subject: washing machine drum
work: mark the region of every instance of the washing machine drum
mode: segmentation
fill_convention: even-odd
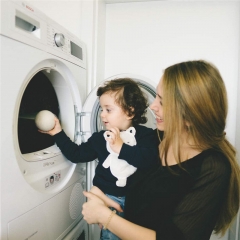
[[[59,112],[59,106],[57,97],[54,89],[51,83],[47,77],[42,72],[38,72],[31,80],[26,88],[22,98],[19,111],[18,128],[18,137],[19,147],[22,154],[34,152],[47,148],[54,145],[54,141],[52,137],[47,134],[43,134],[39,132],[35,124],[35,117],[37,113],[43,110],[48,110],[55,114],[58,118]]]

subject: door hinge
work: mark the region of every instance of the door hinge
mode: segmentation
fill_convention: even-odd
[[[84,137],[82,137],[91,131],[84,131],[83,128],[83,122],[82,118],[85,116],[88,116],[88,118],[91,114],[91,112],[83,112],[79,113],[76,106],[74,106],[75,112],[75,127],[74,142],[76,142],[79,135],[80,137],[81,135],[81,142],[85,142]]]

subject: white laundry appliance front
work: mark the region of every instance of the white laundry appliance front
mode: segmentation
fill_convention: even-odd
[[[86,98],[87,87],[86,76],[86,45],[62,27],[29,4],[18,1],[1,1],[1,33],[0,37],[1,43],[1,161],[1,240],[61,240],[94,240],[99,238],[99,229],[90,228],[90,233],[81,213],[82,205],[86,200],[82,193],[82,190],[91,188],[91,181],[94,174],[95,163],[85,164],[73,164],[66,159],[54,142],[51,136],[38,132],[34,122],[36,114],[42,110],[50,110],[58,117],[65,132],[72,140],[79,144],[89,138],[93,132],[104,129],[100,116],[100,106],[96,93],[98,86],[96,86]],[[136,81],[148,97],[150,103],[154,100],[155,94],[154,86],[149,79],[131,74],[120,74],[105,80],[123,77],[131,77]],[[155,120],[152,112],[149,108],[147,113],[148,121],[147,126],[155,128]]]
[[[66,30],[33,7],[23,2],[1,1],[1,33],[0,37],[1,43],[1,229],[0,240],[32,240],[79,239],[88,240],[88,227],[82,216],[82,203],[87,201],[81,192],[86,188],[86,164],[73,164],[66,159],[53,141],[51,136],[39,133],[34,123],[35,114],[44,109],[52,111],[59,118],[64,129],[72,140],[80,143],[82,139],[77,137],[77,127],[76,120],[86,96],[86,48],[84,44]]]

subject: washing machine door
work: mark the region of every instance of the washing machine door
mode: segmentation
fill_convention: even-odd
[[[100,115],[100,107],[99,100],[96,94],[98,89],[103,83],[103,82],[108,80],[126,77],[131,78],[138,83],[141,89],[147,96],[149,104],[151,104],[156,96],[156,91],[155,93],[156,85],[152,81],[145,77],[131,74],[118,74],[106,79],[95,87],[90,93],[87,98],[83,106],[82,111],[79,115],[80,115],[80,130],[78,134],[82,135],[81,136],[81,141],[84,142],[93,134],[91,133],[102,131],[100,130],[105,130],[105,127],[101,120]],[[147,112],[147,116],[148,120],[145,126],[155,129],[156,127],[155,116],[151,109],[148,106]]]

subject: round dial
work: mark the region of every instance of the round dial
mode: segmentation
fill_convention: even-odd
[[[63,34],[59,33],[56,33],[54,37],[55,42],[58,48],[59,47],[64,46],[65,42],[65,38]]]

